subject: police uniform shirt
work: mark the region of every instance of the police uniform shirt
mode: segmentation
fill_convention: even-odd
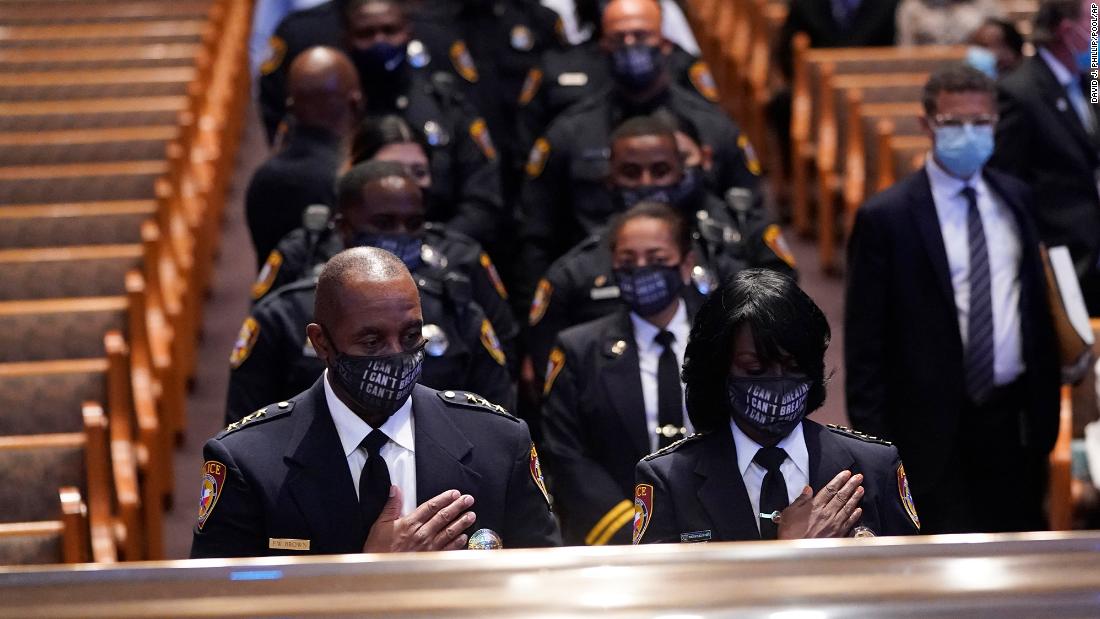
[[[379,428],[390,439],[379,451],[387,466],[392,484],[398,486],[402,493],[401,516],[409,515],[417,506],[414,428],[412,414],[412,399],[410,395],[398,410]],[[362,470],[368,458],[366,450],[361,445],[364,439],[375,430],[338,398],[331,387],[329,375],[326,369],[323,382],[326,401],[347,460],[357,497]]]
[[[775,445],[787,452],[787,458],[780,466],[787,490],[789,503],[793,503],[809,482],[809,456],[803,432],[803,426],[800,422],[793,431]],[[754,514],[759,514],[761,488],[766,471],[764,467],[753,461],[754,456],[763,447],[747,436],[731,419],[730,425],[737,458],[738,469],[743,479],[748,497]],[[759,529],[759,518],[756,523]]]
[[[630,311],[630,318],[633,325],[639,360],[639,366],[647,428],[653,429],[658,427],[658,375],[659,359],[665,347],[654,340],[662,330],[635,313]],[[678,309],[665,329],[674,335],[672,346],[679,368],[682,364],[691,327],[684,301],[677,299]],[[650,431],[649,436],[651,451],[658,449],[658,435]],[[685,409],[683,426],[687,428],[687,436],[693,432]]]
[[[1021,286],[1019,276],[1022,248],[1014,216],[978,173],[967,182],[951,176],[938,165],[932,156],[927,156],[926,168],[946,253],[963,346],[967,344],[970,307],[970,287],[968,213],[968,201],[961,193],[966,185],[975,188],[978,209],[988,247],[993,324],[994,352],[994,384],[1001,385],[1012,383],[1024,370],[1021,330],[1020,301]]]

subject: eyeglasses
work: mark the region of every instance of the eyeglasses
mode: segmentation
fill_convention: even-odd
[[[932,117],[932,121],[936,126],[945,127],[961,127],[969,125],[975,127],[989,127],[995,124],[999,117],[995,114],[964,117],[941,114],[937,114]]]

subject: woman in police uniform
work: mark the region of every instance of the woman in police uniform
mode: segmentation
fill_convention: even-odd
[[[885,442],[837,426],[824,427],[804,417],[821,406],[825,398],[825,353],[831,334],[824,314],[790,277],[770,270],[746,269],[712,293],[696,315],[685,353],[683,372],[687,412],[697,433],[641,460],[636,467],[634,543],[715,541],[918,534],[920,524],[897,449]]]

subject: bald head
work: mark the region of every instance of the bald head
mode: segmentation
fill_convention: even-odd
[[[612,0],[606,7],[603,14],[602,25],[605,38],[609,36],[620,36],[624,32],[638,32],[645,31],[659,36],[661,31],[661,10],[657,0]]]
[[[288,75],[288,107],[301,125],[324,128],[345,136],[354,128],[361,105],[361,95],[358,75],[352,62],[341,51],[328,47],[312,47],[298,55],[291,64]]]
[[[381,290],[383,296],[404,296],[415,302],[419,311],[419,299],[417,289],[407,268],[399,258],[390,252],[372,247],[355,247],[341,252],[329,260],[323,268],[318,278],[315,300],[314,316],[316,321],[332,329],[345,317],[348,304],[354,305],[356,297],[371,297]]]

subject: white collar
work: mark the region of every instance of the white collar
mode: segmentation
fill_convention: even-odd
[[[677,298],[678,307],[665,329],[673,334],[677,343],[682,344],[686,343],[690,330],[690,322],[687,317],[686,304],[682,299]],[[633,325],[635,337],[640,349],[655,345],[654,338],[663,330],[631,311],[629,315]]]
[[[809,458],[803,431],[803,425],[801,421],[789,434],[776,444],[776,447],[784,449],[788,457],[808,480],[809,474],[808,468]],[[756,453],[763,447],[750,438],[735,423],[731,418],[730,425],[735,447],[739,472],[743,477],[751,464]]]
[[[373,429],[336,396],[331,386],[327,368],[324,373],[324,386],[326,401],[346,457],[356,450]],[[415,452],[413,424],[411,412],[412,408],[412,400],[410,395],[399,409],[379,428],[392,441],[410,452]]]
[[[1076,76],[1059,60],[1048,50],[1043,47],[1039,47],[1037,51],[1038,54],[1050,69],[1059,83],[1063,88],[1067,88],[1076,81],[1080,79],[1080,76]]]

